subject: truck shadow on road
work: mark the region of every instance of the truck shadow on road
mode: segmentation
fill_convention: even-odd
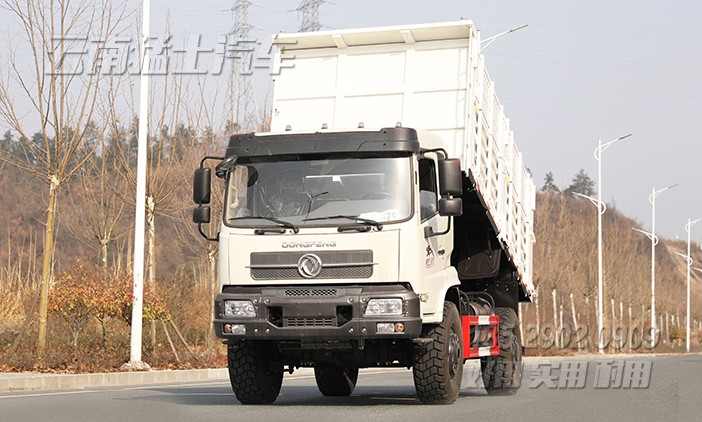
[[[423,405],[417,398],[413,387],[391,386],[376,386],[358,387],[350,397],[323,397],[315,386],[284,386],[278,398],[274,403],[266,406],[278,407],[283,406],[328,406],[353,407],[407,405]],[[181,388],[156,388],[148,390],[159,393],[157,395],[143,395],[140,400],[150,401],[188,406],[224,406],[241,405],[227,386],[218,386],[216,387],[205,387],[184,392]],[[484,396],[485,392],[469,391],[461,391],[459,398],[479,396]]]

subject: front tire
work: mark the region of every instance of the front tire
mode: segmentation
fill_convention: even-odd
[[[237,399],[243,404],[269,404],[274,402],[279,394],[283,377],[283,368],[282,363],[276,363],[274,359],[274,343],[263,341],[240,341],[228,346],[228,370],[231,385]]]
[[[511,308],[496,308],[495,314],[499,317],[500,327],[500,355],[481,358],[481,369],[484,386],[489,395],[503,396],[516,394],[521,384],[522,368],[522,352],[518,318],[516,312]]]
[[[460,391],[463,369],[463,350],[461,320],[458,311],[453,303],[446,301],[444,305],[442,322],[438,325],[423,329],[423,337],[434,340],[417,350],[413,370],[415,388],[419,400],[426,404],[451,404],[457,399]]]
[[[359,372],[359,368],[343,368],[336,366],[315,366],[314,371],[316,383],[320,392],[325,396],[332,397],[342,397],[351,395],[355,388]]]

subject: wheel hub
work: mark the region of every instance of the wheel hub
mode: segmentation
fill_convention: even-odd
[[[459,371],[462,359],[461,353],[460,340],[458,335],[452,330],[449,337],[448,346],[448,362],[449,370],[451,378],[454,378]]]

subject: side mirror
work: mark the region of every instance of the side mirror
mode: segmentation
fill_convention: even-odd
[[[235,155],[231,155],[220,162],[215,168],[215,175],[218,177],[223,179],[226,178],[227,173],[231,171],[235,167],[238,156]]]
[[[440,216],[448,216],[457,217],[462,215],[462,198],[454,198],[446,199],[448,198],[443,198],[439,200],[439,204],[438,208]]]
[[[199,205],[210,203],[211,191],[211,168],[199,168],[194,171],[193,186],[193,202]]]
[[[462,174],[459,159],[444,159],[438,161],[439,183],[440,195],[444,196],[448,195],[453,196],[461,196],[463,192],[462,181]]]
[[[211,210],[209,206],[200,206],[193,209],[192,219],[194,223],[201,224],[205,224],[210,223],[210,218]]]

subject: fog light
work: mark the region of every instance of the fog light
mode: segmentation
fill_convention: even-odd
[[[394,324],[394,331],[397,332],[404,332],[405,330],[405,328],[404,323],[399,322],[399,323]]]
[[[389,334],[394,333],[394,324],[392,323],[377,323],[376,326],[376,330],[378,334]]]
[[[246,334],[246,328],[244,324],[225,324],[223,327],[223,332],[229,334],[242,335]]]

